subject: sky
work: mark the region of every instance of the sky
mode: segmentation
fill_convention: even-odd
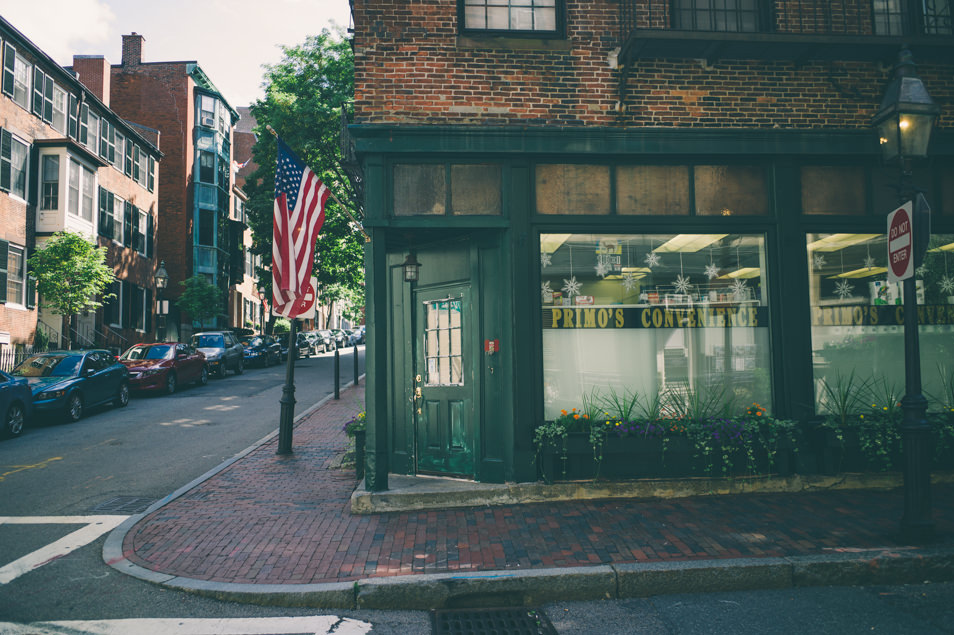
[[[282,59],[281,46],[294,46],[334,24],[346,30],[350,25],[349,0],[0,0],[0,14],[60,65],[70,66],[74,55],[102,55],[112,64],[121,63],[121,35],[136,32],[144,37],[143,62],[178,61],[196,61],[230,104],[234,107],[245,106],[262,97],[263,64],[274,64]]]

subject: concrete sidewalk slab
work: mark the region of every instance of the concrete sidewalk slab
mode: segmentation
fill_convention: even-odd
[[[292,456],[277,456],[274,434],[115,529],[104,545],[104,559],[120,571],[160,585],[224,599],[264,604],[332,608],[428,608],[514,604],[533,605],[543,601],[634,597],[664,593],[840,584],[861,584],[954,579],[954,484],[935,484],[933,508],[939,539],[930,547],[907,545],[897,535],[904,497],[887,476],[877,476],[878,489],[836,489],[854,478],[845,476],[817,491],[748,493],[677,498],[606,497],[606,491],[621,491],[632,484],[564,484],[552,491],[573,493],[566,501],[547,500],[546,488],[532,483],[524,488],[534,497],[506,499],[525,486],[491,486],[450,480],[390,478],[391,491],[367,498],[358,492],[353,471],[339,467],[348,443],[341,426],[363,407],[363,386],[343,390],[340,401],[329,400],[296,420]],[[419,506],[422,496],[443,508],[382,511],[382,500],[398,510],[401,496]],[[355,498],[366,500],[367,514],[352,513]]]

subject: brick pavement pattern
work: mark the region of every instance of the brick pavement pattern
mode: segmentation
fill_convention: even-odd
[[[364,391],[360,385],[342,393],[340,401],[330,401],[295,426],[293,456],[276,456],[277,437],[137,523],[125,536],[123,551],[130,562],[154,571],[208,581],[247,584],[303,584],[350,581],[378,576],[508,569],[513,570],[605,564],[722,558],[773,557],[904,547],[897,536],[903,501],[902,491],[835,491],[794,494],[760,494],[657,500],[614,500],[549,503],[356,516],[350,513],[350,496],[356,485],[353,471],[334,467],[348,444],[341,426],[363,407]],[[934,515],[940,541],[954,539],[954,485],[934,487]]]

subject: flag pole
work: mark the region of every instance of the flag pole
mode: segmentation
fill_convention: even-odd
[[[355,218],[352,214],[349,208],[342,203],[330,188],[328,188],[328,192],[331,198],[338,203],[341,208],[352,222],[356,224],[363,235],[364,235],[366,242],[371,242],[371,237],[365,230],[361,224]],[[277,140],[279,137],[278,133],[268,124],[266,124],[266,128]]]
[[[295,397],[294,370],[294,363],[297,357],[297,335],[296,331],[297,319],[292,317],[288,334],[288,350],[286,362],[286,376],[280,403],[279,437],[278,442],[277,455],[287,455],[292,453],[292,445]]]

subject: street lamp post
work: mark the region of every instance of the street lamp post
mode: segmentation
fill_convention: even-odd
[[[164,266],[164,259],[160,264],[154,275],[154,281],[157,292],[157,340],[161,341],[165,341],[165,319],[167,311],[163,302],[162,295],[163,290],[167,287],[168,281],[168,274]]]
[[[930,427],[926,419],[927,401],[922,393],[916,288],[916,277],[912,275],[903,281],[903,291],[906,393],[901,402],[903,417],[901,428],[904,467],[904,511],[901,521],[901,531],[905,539],[918,542],[933,538],[934,530],[931,507],[930,468]],[[900,165],[899,199],[903,203],[916,195],[912,180],[912,164],[914,160],[925,158],[934,122],[941,110],[930,97],[923,83],[917,75],[911,52],[905,47],[900,52],[894,68],[894,76],[888,86],[878,112],[872,122],[879,134],[879,141],[885,163]],[[922,195],[918,194],[915,202],[913,259],[915,268],[920,266],[929,240],[929,211]]]

